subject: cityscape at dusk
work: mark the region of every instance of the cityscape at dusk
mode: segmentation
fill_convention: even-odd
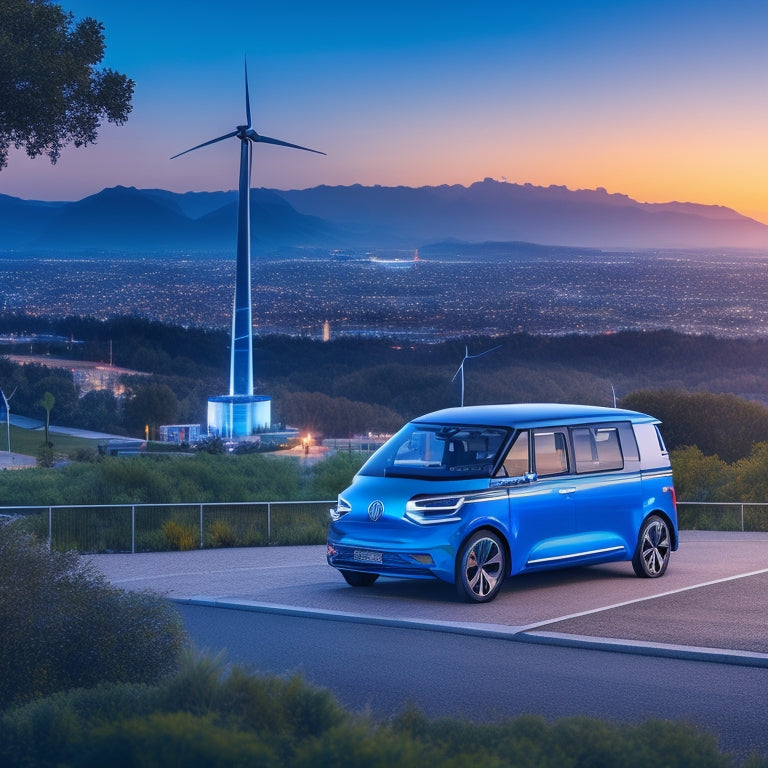
[[[668,252],[598,253],[531,257],[514,262],[425,259],[373,259],[362,253],[275,261],[259,260],[253,268],[253,318],[255,335],[288,335],[321,339],[326,320],[332,336],[378,336],[428,343],[465,336],[522,333],[549,335],[614,333],[625,330],[670,330],[693,335],[709,334],[723,338],[768,337],[768,310],[763,299],[768,291],[768,266],[762,257],[747,259],[741,254]],[[235,262],[226,258],[189,258],[167,255],[141,258],[4,258],[0,314],[58,318],[81,316],[105,320],[123,314],[182,326],[227,330],[230,325]],[[43,270],[48,278],[45,282],[34,278]]]
[[[104,4],[98,0],[65,0],[61,5],[78,19],[89,15],[105,25],[106,55],[103,63],[136,81],[132,112],[125,126],[103,125],[96,145],[66,149],[55,167],[44,157],[31,160],[15,149],[0,176],[0,193],[27,199],[72,201],[116,185],[184,191],[227,190],[235,187],[237,156],[227,142],[172,161],[170,156],[230,130],[244,119],[243,60],[247,57],[255,128],[264,134],[322,150],[326,157],[262,146],[255,152],[253,186],[293,190],[321,185],[467,185],[484,178],[623,193],[643,202],[683,201],[726,206],[768,224],[768,154],[763,143],[768,127],[768,103],[760,97],[768,56],[764,42],[768,5],[757,1],[679,0],[638,3],[488,0],[479,4],[390,1],[361,4],[345,0],[230,6],[201,0]]]

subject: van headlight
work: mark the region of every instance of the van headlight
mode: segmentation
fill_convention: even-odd
[[[330,509],[329,511],[331,520],[335,522],[351,511],[351,505],[343,497],[339,496],[337,502],[337,506]]]
[[[405,516],[417,524],[433,524],[460,521],[459,513],[465,501],[464,496],[445,496],[443,497],[415,497],[406,502]]]

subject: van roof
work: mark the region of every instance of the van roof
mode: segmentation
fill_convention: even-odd
[[[598,422],[631,421],[635,423],[660,423],[658,419],[643,413],[623,409],[575,404],[541,403],[518,403],[454,407],[429,413],[412,420],[420,423],[439,422],[447,422],[453,424],[475,424],[487,426],[505,426],[519,428],[523,427],[567,425],[585,422]]]

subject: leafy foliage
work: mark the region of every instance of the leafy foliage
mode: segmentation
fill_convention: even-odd
[[[24,147],[31,158],[46,153],[52,163],[57,161],[63,147],[71,142],[77,147],[95,143],[102,118],[121,126],[130,114],[134,82],[112,69],[95,69],[104,57],[103,25],[90,17],[74,24],[73,15],[49,0],[4,0],[0,7],[0,169],[7,166],[9,146]]]
[[[326,498],[334,498],[364,458],[360,455],[334,458],[321,462],[304,474],[296,460],[259,454],[230,455],[201,453],[191,456],[177,456],[105,458],[96,463],[72,464],[53,470],[33,469],[11,472],[0,472],[0,498],[5,506],[87,504],[221,502],[294,500],[318,498],[314,494],[321,490],[334,491]],[[323,478],[315,485],[315,477]]]
[[[25,534],[13,522],[0,525],[0,650],[0,708],[53,692],[81,686],[94,686],[103,682],[153,682],[174,670],[183,641],[183,632],[178,614],[163,599],[148,593],[123,591],[111,587],[93,567],[73,553],[48,552],[47,547]]]
[[[498,350],[465,368],[465,403],[470,404],[525,401],[578,402],[610,406],[614,389],[621,396],[636,391],[723,395],[768,403],[768,345],[761,340],[692,337],[667,331],[647,333],[629,332],[599,336],[535,337],[520,333],[492,339],[474,338],[406,346],[386,339],[341,338],[326,342],[271,335],[256,340],[254,355],[258,391],[269,394],[273,402],[273,421],[334,438],[369,431],[389,432],[417,415],[459,403],[459,381],[452,379],[468,345],[471,350],[500,345]],[[123,317],[101,322],[85,318],[48,319],[8,315],[1,318],[7,332],[34,332],[79,339],[83,344],[40,342],[36,352],[93,360],[106,360],[112,340],[115,364],[152,374],[127,381],[128,397],[120,400],[107,393],[91,393],[79,401],[68,372],[32,365],[16,366],[0,357],[0,384],[7,393],[17,388],[13,408],[15,413],[41,418],[38,402],[46,390],[56,397],[56,424],[143,437],[145,424],[205,422],[208,396],[225,391],[228,366],[228,336],[226,331],[170,326],[136,317]],[[669,446],[678,447],[676,431],[685,436],[687,422],[676,429],[660,396],[643,407],[664,420]],[[756,428],[742,432],[733,448],[745,455],[744,444]],[[738,403],[730,417],[751,419]],[[729,403],[706,401],[703,406],[725,408]],[[691,405],[686,411],[694,416],[699,405]]]
[[[637,725],[610,724],[585,717],[570,718],[548,724],[543,718],[529,715],[493,723],[475,723],[455,719],[431,720],[414,709],[407,710],[388,723],[377,723],[370,717],[345,712],[331,694],[308,685],[298,677],[281,679],[257,676],[237,667],[225,672],[222,660],[187,655],[179,672],[152,687],[121,684],[57,694],[5,712],[0,721],[3,733],[0,760],[18,766],[100,765],[109,764],[159,766],[174,764],[189,766],[280,765],[290,768],[310,768],[315,765],[385,768],[395,765],[411,768],[434,765],[456,768],[515,766],[521,768],[577,768],[581,766],[617,766],[639,768],[658,762],[660,753],[667,768],[730,768],[736,761],[718,751],[714,736],[698,732],[693,726],[657,720]],[[745,763],[751,768],[765,768],[768,761],[756,754]]]
[[[749,455],[731,463],[727,463],[715,455],[707,456],[697,447],[688,447],[671,452],[671,456],[677,494],[680,501],[723,502],[731,502],[735,501],[761,503],[768,499],[768,442],[755,443]]]

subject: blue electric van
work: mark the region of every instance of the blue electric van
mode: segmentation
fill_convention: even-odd
[[[371,586],[379,576],[439,579],[456,585],[459,598],[485,603],[497,595],[506,577],[523,572],[628,560],[639,577],[662,577],[678,544],[676,502],[670,461],[659,430],[659,421],[651,416],[617,408],[556,404],[505,404],[452,408],[427,414],[411,421],[370,457],[332,508],[326,558],[352,586]]]

